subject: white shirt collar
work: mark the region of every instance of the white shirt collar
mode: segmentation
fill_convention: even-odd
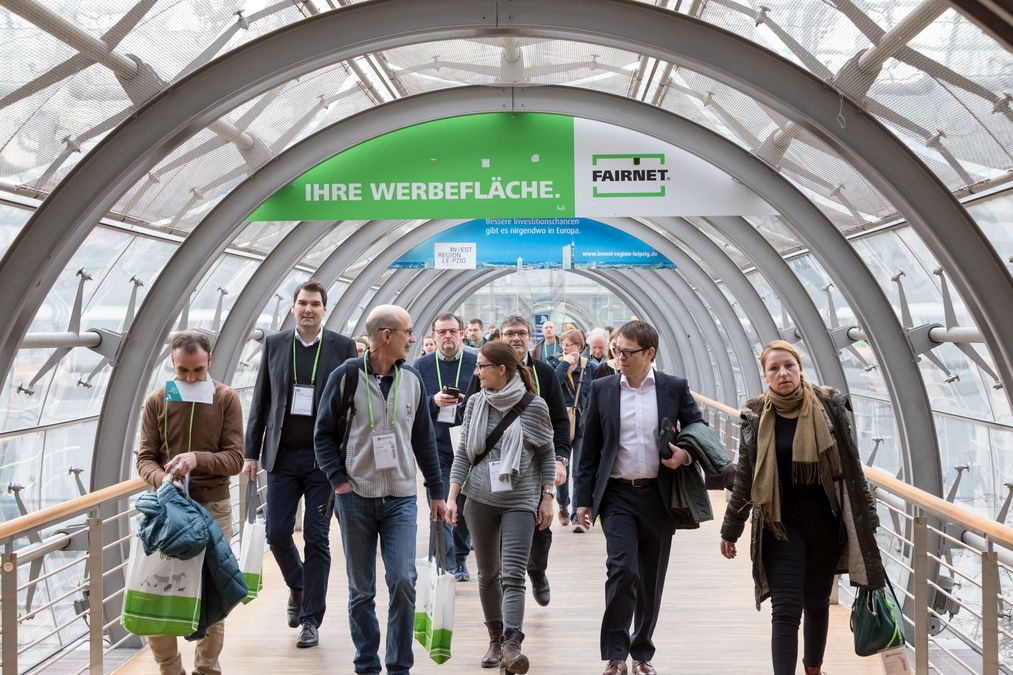
[[[640,388],[635,388],[630,385],[625,374],[621,374],[620,382],[620,386],[625,389],[636,391],[643,388],[649,384],[652,388],[655,384],[655,370],[652,366],[642,382]]]
[[[323,333],[323,328],[322,325],[318,333],[314,338],[314,339],[308,342],[304,341],[301,335],[297,329],[295,331],[295,335],[299,342],[305,347],[309,347],[314,345],[321,340]]]

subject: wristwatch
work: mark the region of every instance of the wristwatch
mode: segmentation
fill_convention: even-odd
[[[555,460],[559,462],[561,462],[567,469],[569,466],[569,460],[565,457],[556,455]]]
[[[555,491],[550,489],[543,489],[541,494],[548,495],[554,497],[555,495]]]

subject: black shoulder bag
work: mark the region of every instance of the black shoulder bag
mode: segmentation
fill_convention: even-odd
[[[351,425],[351,419],[354,415],[354,407],[352,403],[358,384],[359,371],[357,365],[358,358],[351,358],[345,361],[346,371],[343,384],[341,401],[338,414],[337,431],[341,439],[340,448],[343,456],[346,451],[347,444]],[[331,489],[326,504],[317,507],[319,513],[327,519],[333,511],[335,490]]]

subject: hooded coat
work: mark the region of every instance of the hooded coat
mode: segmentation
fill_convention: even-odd
[[[834,478],[832,485],[824,485],[831,503],[840,505],[846,543],[836,568],[837,574],[848,573],[852,586],[873,589],[885,587],[885,574],[876,537],[879,520],[875,504],[863,472],[850,417],[851,407],[848,397],[832,387],[814,385],[813,390],[827,414],[839,457],[840,472]],[[760,415],[763,407],[763,395],[749,400],[741,413],[739,457],[732,497],[727,507],[721,531],[722,539],[735,543],[743,532],[748,511],[752,512],[751,535],[751,556],[757,609],[770,594],[762,553],[763,530],[766,526],[760,508],[752,506],[750,498],[757,454],[757,440]]]

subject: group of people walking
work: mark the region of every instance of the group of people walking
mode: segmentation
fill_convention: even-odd
[[[153,486],[191,474],[191,496],[207,506],[229,534],[232,516],[219,506],[227,494],[227,477],[241,471],[254,481],[262,467],[267,473],[267,540],[290,593],[285,613],[302,649],[319,645],[331,559],[329,545],[330,503],[338,519],[348,584],[348,611],[356,673],[408,673],[411,668],[416,571],[417,473],[421,472],[433,526],[446,528],[447,559],[461,582],[471,578],[467,561],[472,548],[489,647],[476,664],[526,674],[533,660],[523,649],[527,579],[538,604],[549,605],[551,594],[547,572],[554,517],[577,534],[600,524],[605,537],[607,577],[600,640],[603,674],[654,674],[655,634],[675,529],[673,483],[683,471],[699,471],[678,432],[703,420],[687,381],[653,367],[661,336],[649,323],[633,320],[615,330],[567,331],[557,336],[551,323],[542,326],[543,339],[531,349],[533,330],[526,317],[511,314],[498,324],[499,337],[471,347],[465,329],[483,329],[448,312],[437,316],[430,327],[435,350],[408,365],[417,330],[406,310],[390,304],[374,308],[366,318],[367,349],[359,355],[353,340],[321,328],[327,305],[326,288],[312,280],[294,290],[291,328],[266,337],[244,437],[238,398],[227,386],[215,382],[212,406],[167,403],[164,388],[153,392],[145,406],[137,470]],[[801,354],[789,342],[775,341],[759,358],[769,389],[745,405],[735,485],[722,528],[721,554],[730,559],[752,513],[751,549],[757,604],[771,597],[773,672],[794,673],[802,614],[806,673],[820,673],[826,640],[828,603],[835,573],[848,572],[853,584],[880,588],[885,582],[874,531],[879,521],[862,474],[845,396],[804,379]],[[211,349],[205,337],[188,332],[174,339],[171,353],[177,380],[190,383],[210,381]],[[389,594],[385,658],[380,662],[380,630],[374,605],[378,543]],[[195,671],[217,674],[225,629],[220,623],[198,645]],[[152,650],[163,674],[185,673],[173,638],[152,640]],[[302,556],[292,539],[299,500],[304,503]]]

